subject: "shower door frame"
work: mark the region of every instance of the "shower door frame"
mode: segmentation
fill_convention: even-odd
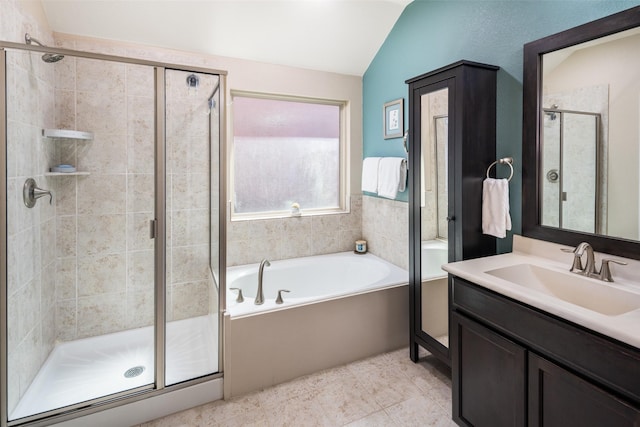
[[[226,169],[226,101],[226,83],[227,71],[111,55],[0,41],[0,269],[5,274],[0,274],[0,414],[0,427],[10,427],[16,425],[43,426],[66,421],[115,407],[171,392],[223,377],[223,317],[225,306],[226,258],[226,241],[226,198],[227,188]],[[8,420],[8,313],[7,257],[8,253],[7,212],[7,115],[6,64],[7,49],[43,53],[59,54],[82,58],[154,67],[155,132],[154,139],[154,289],[154,345],[154,382],[146,385],[11,421]],[[219,156],[218,163],[219,185],[218,193],[219,261],[219,270],[217,286],[218,296],[218,372],[167,386],[165,382],[166,328],[166,233],[166,126],[166,88],[165,79],[167,70],[172,70],[217,75],[219,79],[219,131],[218,144]],[[215,173],[211,164],[210,173]]]
[[[583,111],[553,108],[543,108],[543,114],[553,114],[557,113],[559,116],[559,152],[558,157],[559,169],[559,178],[558,183],[559,187],[558,202],[558,227],[563,230],[563,221],[564,199],[563,192],[564,188],[563,184],[564,176],[564,151],[565,127],[564,122],[565,118],[565,114],[571,114],[583,116],[592,116],[595,120],[595,177],[594,200],[594,230],[589,233],[603,233],[603,213],[601,208],[603,191],[602,184],[603,186],[603,151],[601,133],[602,114],[598,113]],[[546,174],[541,172],[541,188],[544,188],[546,178]]]

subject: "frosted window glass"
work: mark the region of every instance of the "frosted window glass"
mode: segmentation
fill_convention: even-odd
[[[336,209],[340,207],[340,143],[340,105],[235,96],[233,105],[234,129],[233,165],[234,169],[233,190],[234,212],[242,214],[281,211],[290,211],[292,203],[298,203],[301,209]]]

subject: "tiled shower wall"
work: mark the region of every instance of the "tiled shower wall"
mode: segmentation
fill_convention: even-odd
[[[57,236],[58,279],[56,285],[58,339],[65,340],[88,337],[148,324],[153,318],[153,242],[148,235],[148,221],[153,218],[153,122],[154,118],[152,72],[150,68],[71,57],[54,64],[56,72],[56,89],[55,128],[94,132],[94,139],[88,141],[60,140],[50,142],[56,145],[56,162],[74,165],[78,170],[90,172],[89,176],[60,177],[57,192]]]
[[[43,176],[43,167],[52,155],[52,150],[39,135],[42,126],[52,121],[48,113],[53,103],[53,73],[41,67],[39,55],[31,54],[11,54],[8,63],[8,139],[8,228],[8,328],[10,409],[25,391],[42,363],[53,347],[55,339],[55,255],[50,249],[56,245],[55,224],[55,210],[46,197],[39,199],[35,207],[28,209],[22,201],[22,187],[26,179],[34,178],[40,188],[51,189],[55,182]],[[10,58],[19,59],[14,63]]]
[[[9,51],[7,57],[7,98],[8,102],[7,119],[7,223],[8,251],[7,256],[8,344],[8,410],[12,411],[52,349],[55,341],[55,255],[49,248],[56,247],[55,222],[55,207],[48,204],[48,198],[39,199],[35,207],[28,209],[23,202],[22,188],[26,178],[34,178],[40,188],[50,189],[55,183],[43,175],[44,168],[53,154],[52,147],[41,138],[41,128],[53,124],[53,69],[40,60],[40,54],[20,53]],[[24,36],[24,31],[42,31],[45,43],[47,30],[41,28],[27,14],[23,14],[20,3],[6,1],[0,21],[0,35],[3,40],[20,41],[19,35]]]
[[[153,324],[154,302],[154,242],[149,236],[149,221],[153,219],[154,201],[154,75],[151,67],[68,57],[56,64],[56,127],[95,132],[93,141],[58,140],[56,162],[73,164],[80,170],[91,172],[89,176],[59,178],[57,202],[58,278],[56,285],[57,305],[57,335],[62,341],[108,333]],[[209,161],[208,116],[195,109],[204,105],[213,87],[212,77],[204,83],[198,96],[188,93],[183,72],[169,72],[179,74],[172,82],[168,73],[167,106],[167,192],[168,222],[167,277],[167,319],[174,320],[209,313],[211,283],[208,271],[209,253]]]

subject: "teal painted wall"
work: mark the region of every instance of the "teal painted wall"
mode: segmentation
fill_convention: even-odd
[[[363,77],[363,156],[403,156],[402,139],[383,140],[382,107],[385,102],[399,98],[405,98],[405,130],[408,125],[408,90],[405,80],[463,59],[499,66],[497,89],[497,134],[496,149],[498,157],[513,156],[515,173],[510,186],[511,213],[514,232],[521,233],[521,169],[523,44],[629,8],[640,5],[640,1],[584,0],[558,1],[536,0],[529,1],[517,0],[505,1],[483,0],[416,0],[407,6],[367,70]],[[511,250],[511,238],[499,241],[499,251],[504,252]],[[408,201],[407,191],[398,195],[397,200]]]

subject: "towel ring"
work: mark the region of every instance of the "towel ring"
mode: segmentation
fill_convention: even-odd
[[[511,157],[507,157],[494,161],[487,169],[486,178],[490,178],[489,174],[491,169],[494,165],[501,164],[505,164],[509,166],[510,168],[510,175],[507,179],[509,182],[512,178],[514,172],[512,162],[513,164],[513,158]]]

